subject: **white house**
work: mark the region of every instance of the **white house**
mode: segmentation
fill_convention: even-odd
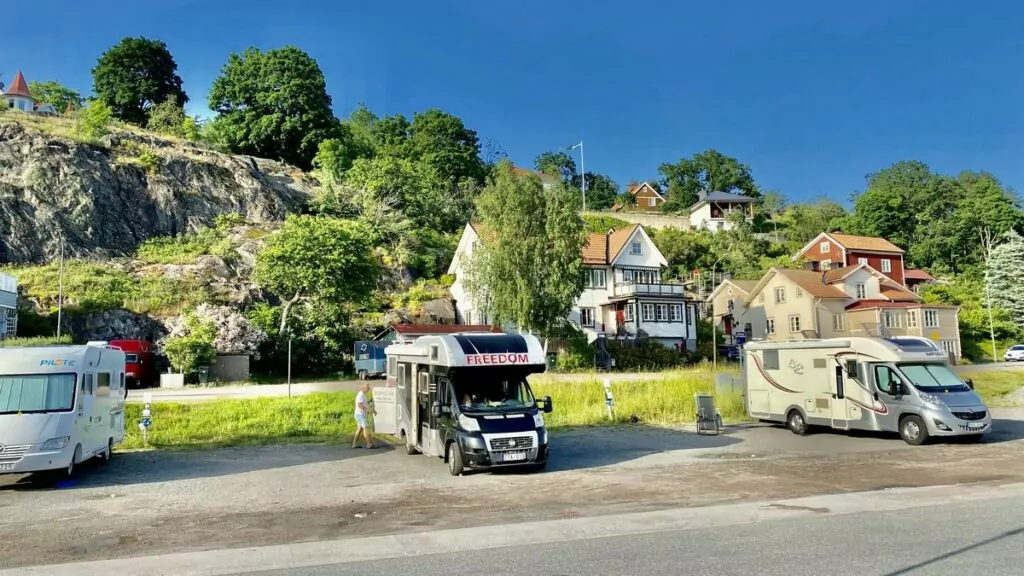
[[[0,340],[8,337],[12,337],[16,335],[17,322],[17,279],[8,275],[0,273]]]
[[[668,263],[641,225],[610,230],[606,233],[590,234],[581,255],[586,269],[586,287],[570,313],[569,320],[581,328],[592,342],[601,334],[609,338],[628,338],[645,335],[669,346],[694,350],[697,342],[697,302],[687,297],[683,285],[663,283],[663,273]],[[448,273],[456,277],[450,290],[457,312],[458,322],[465,324],[484,324],[489,320],[485,311],[471,300],[462,283],[462,264],[480,240],[479,225],[470,223],[465,228]]]
[[[747,196],[723,192],[699,193],[699,201],[690,208],[689,221],[693,229],[707,229],[712,231],[732,229],[733,225],[727,218],[731,213],[741,213],[747,222],[752,222],[754,217],[753,211],[754,199]]]
[[[51,104],[37,101],[31,94],[27,84],[22,73],[18,70],[10,86],[6,88],[0,83],[0,102],[2,102],[5,108],[24,112],[49,116],[56,116],[57,112]]]

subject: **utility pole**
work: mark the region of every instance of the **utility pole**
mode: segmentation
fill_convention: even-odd
[[[985,252],[985,281],[986,303],[990,327],[990,335],[993,359],[995,363],[999,362],[998,358],[996,341],[994,333],[994,323],[991,299],[989,275],[990,265],[990,257],[992,246],[991,232],[987,229],[982,229],[981,232],[982,245]]]
[[[292,380],[291,376],[292,366],[292,337],[289,329],[288,340],[288,356],[287,375],[288,393],[288,397],[291,398],[292,394]]]
[[[580,171],[581,181],[582,197],[583,211],[586,211],[586,191],[585,168],[584,163],[583,142],[582,140],[577,144],[572,146],[570,150],[578,148],[580,149]]]
[[[64,260],[65,244],[63,235],[59,235],[61,252],[60,250],[59,277],[58,300],[58,316],[57,335],[58,343],[61,337],[62,319],[63,291],[64,267]]]

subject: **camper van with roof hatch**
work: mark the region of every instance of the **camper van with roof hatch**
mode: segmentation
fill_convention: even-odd
[[[543,415],[552,411],[552,398],[536,399],[526,376],[545,371],[545,359],[540,341],[531,335],[460,333],[423,336],[412,342],[387,346],[387,386],[373,388],[373,398],[377,413],[374,421],[375,431],[397,435],[405,440],[408,454],[420,453],[444,459],[452,475],[457,476],[468,470],[485,470],[503,467],[528,467],[538,471],[545,467],[549,456],[548,437]]]
[[[741,369],[748,415],[759,420],[784,423],[796,434],[805,434],[811,425],[840,430],[860,430],[899,433],[908,444],[919,445],[935,437],[961,437],[970,441],[980,440],[992,427],[991,415],[970,379],[963,381],[950,367],[948,354],[932,341],[917,337],[852,337],[845,338],[750,342],[744,346]]]
[[[91,342],[86,345],[0,348],[0,474],[20,474],[55,470],[70,477],[79,463],[98,456],[105,462],[111,458],[113,450],[125,438],[125,353],[105,342]]]

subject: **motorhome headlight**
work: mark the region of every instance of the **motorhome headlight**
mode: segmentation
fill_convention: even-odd
[[[920,399],[928,406],[935,409],[942,409],[946,408],[945,403],[936,395],[924,393],[920,395]]]
[[[66,436],[64,437],[53,438],[46,441],[41,448],[42,451],[56,451],[64,449],[68,444],[70,437]]]
[[[538,412],[538,413],[533,415],[535,428],[543,428],[545,424],[544,423],[544,419],[542,414]]]
[[[458,420],[459,425],[467,432],[479,432],[480,428],[479,423],[477,419],[460,414]]]

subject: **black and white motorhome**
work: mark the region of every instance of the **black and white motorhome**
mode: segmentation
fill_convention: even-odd
[[[511,466],[524,466],[539,470],[545,467],[549,456],[548,437],[542,413],[552,411],[551,397],[536,400],[526,376],[545,371],[543,348],[537,338],[531,335],[462,333],[421,337],[414,342],[390,345],[385,350],[387,361],[387,386],[372,389],[377,415],[374,422],[376,432],[393,434],[405,439],[407,452],[444,458],[451,474],[457,476],[468,470],[483,470]]]

